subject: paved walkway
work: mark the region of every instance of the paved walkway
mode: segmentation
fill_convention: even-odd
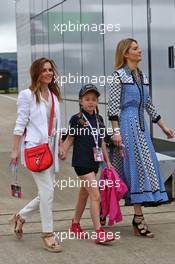
[[[124,217],[124,221],[109,228],[108,229],[114,232],[120,232],[120,239],[113,242],[109,245],[102,246],[100,245],[95,245],[94,241],[90,240],[83,241],[77,240],[63,239],[64,252],[57,254],[47,252],[42,249],[42,242],[40,238],[40,232],[41,228],[39,214],[34,215],[25,225],[24,231],[25,233],[22,241],[17,241],[14,236],[11,228],[8,223],[8,218],[36,195],[36,189],[33,180],[29,173],[20,166],[19,174],[23,192],[23,199],[18,199],[10,197],[9,192],[9,187],[12,181],[12,177],[11,172],[8,166],[11,147],[11,135],[16,115],[15,95],[0,96],[0,190],[0,264],[8,263],[7,264],[16,263],[20,264],[57,263],[73,264],[82,263],[92,263],[101,264],[106,263],[127,264],[174,264],[175,258],[175,202],[155,208],[144,208],[145,216],[151,230],[156,236],[152,239],[147,239],[133,236],[133,232],[131,227],[132,215],[132,208],[122,206],[122,210]],[[57,235],[68,235],[67,232],[74,210],[78,188],[65,188],[62,190],[56,186],[55,193],[54,216],[54,227]],[[59,180],[69,179],[75,179],[75,174],[70,165],[70,155],[68,160],[61,163],[61,170]],[[88,205],[81,222],[82,226],[90,232],[93,232],[89,211],[89,205]]]

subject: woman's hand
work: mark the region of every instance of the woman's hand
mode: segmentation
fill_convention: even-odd
[[[114,133],[112,137],[111,137],[114,144],[114,145],[119,146],[123,145],[122,144],[122,141],[121,134],[117,133],[118,134]]]
[[[19,156],[19,152],[17,150],[13,150],[11,154],[11,158],[10,165],[16,165],[18,162]]]
[[[11,159],[10,164],[12,165],[16,165],[18,162],[20,150],[20,144],[22,136],[18,135],[14,135],[13,138],[13,145],[11,155]]]
[[[174,137],[174,133],[173,133],[172,129],[165,127],[162,128],[163,131],[167,137],[167,139],[170,139]]]
[[[158,122],[159,127],[160,127],[167,137],[167,139],[170,139],[174,137],[174,133],[173,133],[172,129],[169,128],[165,126],[165,125],[162,119],[161,118]]]

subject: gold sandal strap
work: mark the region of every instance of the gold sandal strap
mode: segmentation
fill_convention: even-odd
[[[43,236],[42,235],[42,239],[43,239],[45,244],[47,247],[48,248],[54,249],[58,247],[59,246],[60,246],[59,242],[56,240],[54,238],[53,234],[47,234]],[[53,237],[54,240],[53,241],[49,243],[49,241],[44,238],[50,238],[48,237]]]
[[[19,216],[18,220],[17,221],[19,220],[21,224],[24,224],[25,222],[25,220]]]
[[[59,245],[56,241],[54,242],[50,245],[47,245],[51,248],[54,248],[58,246]]]
[[[54,237],[54,234],[52,233],[43,233],[42,236],[42,238],[45,238]]]

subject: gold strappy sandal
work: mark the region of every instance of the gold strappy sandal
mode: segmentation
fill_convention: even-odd
[[[45,249],[50,252],[53,252],[58,253],[63,251],[63,248],[55,238],[53,233],[46,233],[42,235],[42,239],[44,243],[44,249]]]
[[[13,215],[12,219],[9,220],[10,224],[14,226],[14,232],[18,240],[22,239],[23,235],[23,226],[25,222],[25,220],[18,214],[14,214],[16,215]]]

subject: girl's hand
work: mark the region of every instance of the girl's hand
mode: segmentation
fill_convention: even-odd
[[[19,152],[15,150],[13,150],[11,154],[11,158],[10,165],[16,165],[18,162],[19,156]]]
[[[165,134],[166,134],[168,140],[169,139],[170,139],[174,137],[174,133],[173,133],[172,129],[165,127],[162,129]]]
[[[109,161],[107,161],[106,164],[107,169],[110,170],[111,170],[112,166],[111,162]]]
[[[59,157],[61,160],[65,160],[67,155],[66,156],[66,152],[62,146],[60,146],[59,149]]]
[[[111,137],[113,141],[114,145],[119,146],[123,145],[122,144],[122,139],[120,134],[116,134],[114,133],[112,137]]]

